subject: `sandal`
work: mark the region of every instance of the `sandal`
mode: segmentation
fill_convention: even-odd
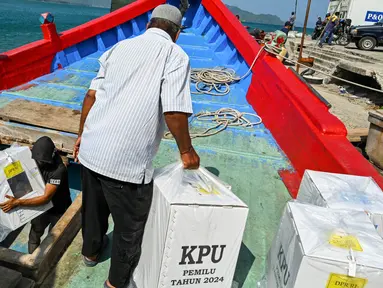
[[[97,265],[101,256],[103,251],[105,250],[108,245],[109,239],[106,235],[105,236],[104,234],[102,247],[99,253],[96,258],[96,260],[91,260],[84,256],[83,257],[83,261],[85,265],[85,266],[89,267],[93,267]],[[107,285],[106,287],[108,287]]]

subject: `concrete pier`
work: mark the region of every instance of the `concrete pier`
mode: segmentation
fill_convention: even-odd
[[[316,42],[306,38],[303,53],[303,57],[308,57],[309,55],[315,59],[313,68],[329,75],[333,75],[337,77],[361,84],[365,86],[381,90],[383,89],[383,47],[379,47],[372,51],[366,51],[360,50],[352,43],[345,47],[338,45],[334,45],[330,46],[325,44],[323,48],[315,46]],[[313,76],[316,78],[323,78],[323,84],[312,84],[313,88],[332,105],[330,112],[339,118],[345,125],[350,132],[356,129],[363,129],[367,131],[370,124],[368,120],[369,112],[383,109],[383,93],[376,92],[334,79],[321,73],[316,72]],[[300,42],[300,38],[289,38],[286,45],[289,52],[289,58],[298,61]],[[364,139],[368,136],[365,132],[362,138]],[[307,68],[301,68],[301,72]]]
[[[369,77],[377,82],[381,90],[383,87],[383,47],[379,47],[372,51],[364,51],[359,49],[352,43],[345,47],[338,45],[331,45],[333,46],[326,45],[322,48],[314,47],[316,41],[309,40],[305,40],[305,47],[303,51],[303,57],[308,57],[309,53],[311,57],[315,58],[314,68],[330,74],[336,74],[344,72],[354,73],[360,76]],[[299,39],[289,39],[287,44],[293,53],[296,60],[298,57]]]

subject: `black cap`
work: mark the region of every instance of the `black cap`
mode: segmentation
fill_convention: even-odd
[[[285,26],[292,26],[292,25],[288,20],[286,23],[285,21]]]
[[[49,137],[45,136],[43,136],[37,140],[32,149],[32,159],[43,162],[53,164],[54,162],[54,158],[56,150],[53,142]]]

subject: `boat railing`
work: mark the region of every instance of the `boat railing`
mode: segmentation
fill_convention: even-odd
[[[9,51],[0,54],[0,90],[9,89],[51,72],[58,67],[51,67],[52,62],[56,54],[65,49],[82,42],[108,30],[112,29],[118,26],[152,10],[157,6],[166,2],[165,0],[141,0],[119,9],[113,12],[58,34],[54,23],[41,24],[44,39],[33,42]]]

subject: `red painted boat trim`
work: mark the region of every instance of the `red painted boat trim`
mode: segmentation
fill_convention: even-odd
[[[24,83],[51,72],[51,65],[56,53],[94,36],[117,26],[145,13],[166,2],[165,0],[140,0],[106,15],[64,32],[58,37],[52,37],[52,25],[48,24],[41,25],[45,39],[34,42],[17,48],[4,53],[0,55],[0,90],[8,89]]]
[[[337,118],[328,112],[328,108],[309,88],[296,77],[293,72],[287,69],[275,58],[263,53],[253,68],[253,78],[247,96],[248,101],[263,119],[265,124],[289,159],[296,170],[293,174],[281,170],[280,174],[292,196],[296,197],[301,177],[306,169],[364,176],[372,176],[383,190],[383,178],[365,158],[353,147],[346,137],[347,131],[343,123]],[[224,31],[250,66],[261,47],[252,38],[242,25],[220,0],[202,0],[203,5]]]

